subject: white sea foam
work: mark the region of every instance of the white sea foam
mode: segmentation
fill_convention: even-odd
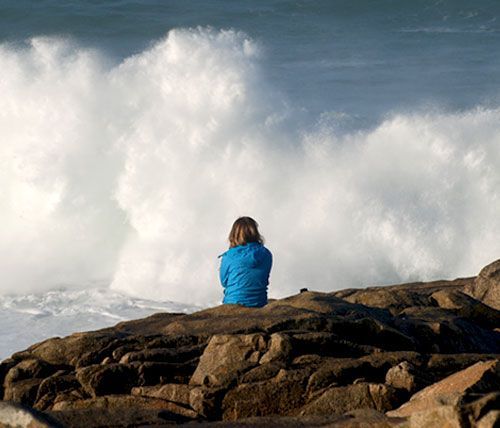
[[[283,296],[306,286],[320,291],[378,283],[472,275],[500,255],[500,108],[479,108],[464,112],[393,113],[372,130],[343,134],[334,119],[304,126],[299,106],[287,106],[285,98],[272,90],[260,66],[258,47],[243,34],[232,31],[198,30],[174,30],[151,48],[114,66],[101,55],[53,38],[35,38],[25,48],[6,45],[0,47],[0,193],[0,265],[2,293],[40,292],[61,284],[78,287],[95,280],[109,280],[112,289],[153,300],[167,299],[206,306],[220,300],[216,256],[225,250],[228,230],[237,215],[255,216],[275,257],[270,295]]]
[[[51,337],[68,335],[75,332],[93,330],[114,325],[121,321],[144,317],[160,311],[166,312],[188,313],[200,308],[167,301],[152,301],[144,299],[135,298],[113,291],[108,288],[95,288],[95,283],[84,290],[69,290],[61,289],[38,293],[19,296],[11,295],[0,296],[0,360],[37,342]]]

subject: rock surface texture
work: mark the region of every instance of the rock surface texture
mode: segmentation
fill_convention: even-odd
[[[0,427],[16,426],[12,421],[18,416],[25,426],[108,427],[162,426],[175,423],[215,426],[420,427],[494,427],[500,425],[500,314],[499,310],[500,260],[483,269],[477,278],[344,290],[328,293],[306,292],[270,303],[261,309],[229,305],[212,308],[192,314],[157,314],[144,319],[121,323],[111,328],[47,340],[15,354],[0,363]]]

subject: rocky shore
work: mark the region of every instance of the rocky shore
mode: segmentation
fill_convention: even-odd
[[[500,264],[500,259],[484,268],[477,277],[453,280],[345,290],[326,293],[307,291],[284,299],[272,301],[262,309],[254,309],[229,305],[212,308],[188,315],[160,313],[144,319],[121,323],[111,328],[46,340],[16,354],[0,363],[0,427],[140,427],[186,423],[195,426],[255,426],[410,427],[467,427],[490,428],[500,425]]]

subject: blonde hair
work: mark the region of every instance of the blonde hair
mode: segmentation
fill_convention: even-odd
[[[245,245],[251,242],[255,242],[263,244],[265,239],[260,234],[258,230],[258,223],[250,217],[239,217],[234,223],[231,230],[228,238],[230,243],[230,248],[235,247],[241,245]]]

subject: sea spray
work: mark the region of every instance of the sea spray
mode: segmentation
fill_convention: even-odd
[[[304,126],[299,106],[290,106],[285,96],[272,89],[259,58],[259,47],[243,33],[206,29],[174,30],[147,50],[113,65],[101,54],[55,38],[35,38],[24,48],[3,45],[0,49],[0,193],[0,250],[1,292],[10,293],[47,290],[60,285],[79,287],[99,279],[111,284],[111,288],[146,298],[172,300],[206,305],[218,302],[221,294],[217,279],[218,255],[225,250],[228,231],[236,216],[251,215],[258,220],[275,260],[271,279],[270,296],[283,296],[304,287],[321,291],[372,284],[473,274],[500,254],[500,220],[500,108],[478,108],[463,112],[393,113],[371,130],[343,133],[333,124],[320,121]]]

